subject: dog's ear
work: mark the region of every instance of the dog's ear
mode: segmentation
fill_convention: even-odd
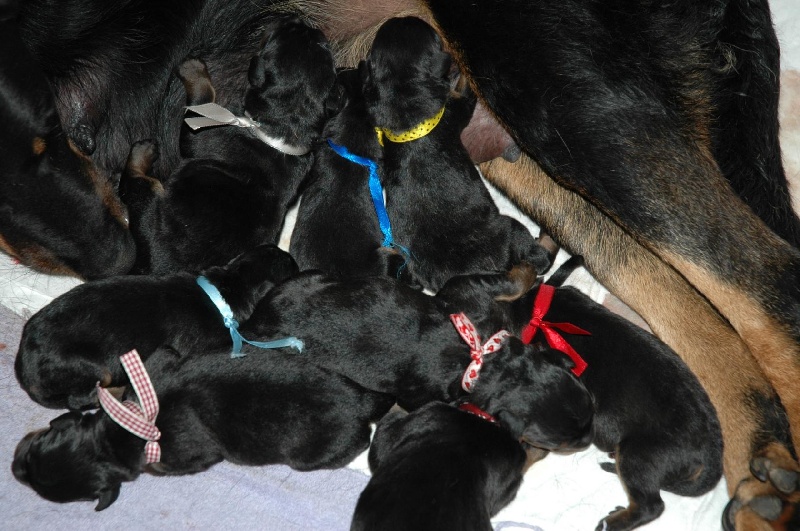
[[[248,80],[251,86],[261,89],[266,85],[266,65],[264,59],[260,56],[255,56],[251,59],[248,74]]]
[[[108,507],[117,500],[120,492],[121,484],[118,483],[112,487],[103,491],[100,493],[97,506],[95,507],[95,511],[102,511]]]
[[[70,411],[59,416],[54,419],[50,421],[50,428],[56,431],[62,431],[71,427],[77,422],[79,422],[82,416],[81,413],[74,411]]]
[[[537,342],[528,346],[535,355],[541,356],[546,362],[569,371],[575,367],[574,361],[567,355],[554,349],[550,348],[544,343]]]

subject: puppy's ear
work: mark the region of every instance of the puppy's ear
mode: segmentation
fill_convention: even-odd
[[[72,426],[79,421],[82,415],[79,412],[71,411],[58,416],[50,422],[50,428],[56,431],[61,431],[66,429]]]
[[[260,56],[254,56],[251,60],[248,72],[248,78],[249,82],[252,86],[260,89],[264,87],[266,83],[266,65],[264,59]]]
[[[98,504],[95,508],[95,511],[101,511],[105,509],[115,502],[119,496],[121,484],[118,483],[114,486],[101,492],[99,496]]]
[[[571,358],[564,353],[548,347],[546,344],[537,342],[528,346],[533,350],[533,352],[540,356],[547,362],[555,366],[563,368],[568,371],[574,368],[575,364]]]

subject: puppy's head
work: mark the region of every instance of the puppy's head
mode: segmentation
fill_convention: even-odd
[[[260,53],[251,59],[248,74],[250,86],[245,99],[245,110],[256,120],[287,137],[287,141],[294,143],[309,143],[318,138],[329,112],[330,101],[338,96],[335,84],[336,75],[333,58],[326,39],[321,31],[307,26],[297,17],[281,18],[269,22],[265,28],[265,35]]]
[[[224,266],[218,266],[212,267],[202,272],[219,290],[234,312],[237,319],[248,319],[255,306],[276,284],[293,276],[298,273],[299,269],[295,261],[291,255],[274,244],[263,244],[240,254]]]
[[[19,481],[29,486],[45,499],[56,502],[65,502],[85,500],[98,500],[96,511],[104,510],[118,498],[121,482],[133,480],[136,474],[117,461],[107,442],[98,436],[99,430],[97,415],[68,412],[53,420],[48,429],[30,433],[23,438],[16,448],[11,471]]]
[[[450,55],[443,51],[442,42],[435,30],[422,20],[415,17],[393,18],[382,25],[377,33],[363,69],[364,94],[368,110],[376,125],[398,131],[409,129],[421,121],[435,115],[445,103],[450,89],[449,73],[452,63]]]
[[[493,415],[502,424],[509,428],[516,437],[533,446],[555,451],[577,450],[586,448],[592,442],[594,409],[591,395],[582,382],[571,373],[574,364],[567,356],[540,344],[524,345],[518,338],[510,337],[495,359],[487,360],[473,395],[474,402]]]

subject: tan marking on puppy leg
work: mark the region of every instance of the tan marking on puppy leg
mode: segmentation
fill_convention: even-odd
[[[513,267],[508,274],[508,278],[516,285],[517,289],[513,294],[497,296],[494,300],[508,302],[516,300],[520,298],[532,288],[536,282],[538,275],[536,269],[530,264],[524,262]]]
[[[790,336],[787,330],[772,317],[766,313],[760,304],[735,286],[721,280],[700,266],[673,254],[665,252],[665,258],[686,274],[687,278],[722,312],[750,348],[765,375],[772,384],[789,416],[793,442],[796,448],[800,448],[800,367],[800,347]]]
[[[523,443],[523,446],[526,453],[526,459],[525,463],[523,467],[522,473],[525,474],[532,465],[541,460],[545,458],[549,453],[549,451],[539,448],[534,447]]]
[[[516,164],[498,158],[481,166],[485,176],[502,190],[571,253],[583,255],[585,266],[599,281],[642,317],[656,334],[679,354],[703,384],[718,413],[724,438],[724,469],[730,493],[742,479],[750,477],[749,464],[757,435],[759,412],[752,406],[749,398],[754,391],[773,397],[772,390],[744,342],[711,305],[676,271],[642,246],[595,207],[576,194],[557,185],[528,157],[524,155]]]
[[[45,139],[41,137],[34,137],[32,141],[32,152],[35,156],[39,156],[43,154],[46,150],[47,146]]]

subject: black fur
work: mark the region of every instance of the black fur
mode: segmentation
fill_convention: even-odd
[[[17,379],[33,400],[47,407],[79,409],[96,406],[97,400],[94,385],[99,381],[106,387],[124,386],[128,378],[115,358],[135,348],[145,360],[159,346],[169,346],[184,354],[199,349],[222,349],[231,345],[230,335],[217,308],[197,284],[193,274],[182,273],[164,277],[146,276],[122,276],[81,284],[55,299],[29,319],[24,327],[15,363]],[[210,268],[202,273],[218,288],[239,322],[249,317],[256,303],[273,285],[296,273],[297,267],[290,255],[270,243],[246,252],[226,266]]]
[[[493,529],[489,519],[513,500],[521,484],[526,455],[520,443],[504,428],[447,404],[431,403],[407,415],[400,412],[391,413],[379,422],[369,453],[371,479],[359,498],[351,527],[351,531],[487,531]]]
[[[397,143],[384,139],[384,155],[381,179],[385,186],[389,216],[397,243],[410,249],[412,257],[407,267],[413,282],[434,291],[438,290],[448,278],[462,274],[509,270],[514,265],[527,260],[542,273],[549,265],[549,258],[523,225],[514,219],[500,214],[460,139],[461,133],[469,121],[475,105],[475,97],[450,94],[451,60],[435,31],[419,18],[408,17],[390,20],[380,27],[366,62],[364,81],[364,93],[369,114],[376,126],[397,132],[404,131],[433,116],[444,106],[445,112],[438,125],[426,136],[409,142]]]
[[[301,270],[317,269],[344,276],[397,274],[405,261],[396,250],[381,247],[383,237],[371,197],[369,183],[369,169],[346,159],[335,152],[327,142],[322,142],[316,151],[314,165],[304,188],[291,241],[290,250]],[[379,166],[382,159],[382,150],[377,140],[374,128],[365,108],[358,69],[340,71],[338,76],[342,94],[343,104],[341,111],[327,123],[322,136],[358,156],[369,159]]]
[[[366,389],[394,396],[401,407],[411,411],[433,401],[450,402],[465,394],[461,387],[461,378],[471,360],[469,347],[459,335],[449,317],[451,313],[483,314],[495,297],[510,298],[522,294],[536,276],[530,265],[516,268],[510,273],[457,277],[458,290],[442,288],[442,294],[431,297],[392,278],[374,277],[340,279],[317,272],[301,273],[277,286],[258,304],[251,317],[242,327],[244,336],[267,340],[293,335],[304,341],[304,350],[298,356],[351,379]],[[534,345],[525,346],[513,336],[498,353],[487,357],[479,382],[470,398],[479,407],[492,413],[519,438],[540,412],[530,406],[534,397],[556,382],[564,392],[573,391],[572,399],[562,405],[582,427],[569,433],[570,439],[577,444],[586,438],[591,421],[591,401],[583,385],[569,374],[570,360]],[[499,330],[498,325],[487,318],[475,325],[484,341]]]
[[[0,86],[0,144],[3,150],[0,166],[0,249],[39,269],[75,275],[88,279],[126,273],[132,266],[135,254],[135,245],[127,226],[124,210],[105,181],[107,176],[78,148],[93,149],[93,135],[82,145],[69,139],[86,131],[77,124],[71,132],[61,124],[50,84],[21,39],[17,19],[17,2],[4,2],[0,9]]]
[[[716,412],[697,378],[670,348],[651,334],[595,302],[574,287],[557,287],[545,320],[554,323],[570,322],[592,333],[588,336],[559,332],[588,364],[579,380],[591,395],[594,412],[590,441],[601,450],[612,453],[618,465],[605,464],[603,469],[618,473],[630,500],[630,507],[612,513],[597,525],[598,530],[628,530],[644,524],[658,517],[665,507],[658,491],[663,490],[686,496],[698,496],[714,488],[722,475],[722,435]],[[529,395],[529,406],[542,413],[524,430],[523,439],[529,444],[551,450],[565,451],[577,449],[566,435],[584,429],[583,419],[573,417],[573,388],[555,388]],[[498,303],[509,310],[509,330],[520,333],[530,317],[538,288],[511,303]],[[580,257],[573,257],[563,266],[568,270],[580,262]],[[552,281],[559,284],[566,276],[557,270]],[[540,329],[533,341],[546,341]],[[487,406],[490,413],[494,410],[491,400]],[[496,314],[485,317],[496,322]],[[565,354],[553,352],[567,359]]]
[[[96,510],[103,510],[116,500],[123,482],[133,480],[144,470],[160,474],[196,474],[224,460],[247,465],[285,464],[299,470],[342,467],[368,448],[371,424],[391,408],[391,398],[362,390],[344,378],[295,361],[292,355],[273,354],[267,364],[258,351],[243,358],[232,359],[219,352],[182,357],[171,349],[160,349],[145,363],[161,407],[155,422],[160,431],[161,461],[145,467],[144,450],[145,442],[116,424],[101,410],[95,413],[69,412],[52,421],[49,429],[28,434],[17,446],[12,467],[14,476],[48,500],[63,502],[99,499]]]
[[[239,116],[247,115],[259,123],[261,131],[290,145],[308,149],[309,153],[298,155],[286,154],[263,142],[249,129],[232,126],[221,126],[193,131],[185,124],[181,133],[182,164],[163,183],[148,176],[158,155],[155,145],[148,143],[134,145],[120,185],[122,198],[130,207],[132,227],[140,250],[134,272],[164,274],[182,270],[197,271],[206,267],[223,264],[241,252],[262,243],[277,243],[288,206],[294,199],[313,162],[311,147],[318,140],[327,112],[335,77],[333,61],[322,33],[308,27],[296,19],[277,19],[266,25],[264,42],[259,53],[251,59],[249,74],[250,86],[239,104],[229,109]],[[198,59],[189,59],[179,66],[176,73],[186,88],[188,106],[215,102],[215,92],[206,65]]]

